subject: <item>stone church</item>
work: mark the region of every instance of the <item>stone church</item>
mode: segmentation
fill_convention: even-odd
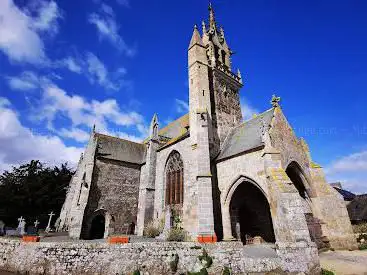
[[[212,7],[210,5],[208,22],[202,22],[201,33],[195,25],[188,50],[189,112],[160,130],[157,115],[152,118],[149,136],[143,142],[138,143],[92,131],[88,144],[79,161],[76,172],[71,181],[59,219],[58,230],[69,232],[70,237],[86,239],[101,238],[114,234],[132,234],[143,235],[144,227],[149,223],[160,224],[169,211],[180,218],[182,227],[194,242],[201,236],[207,236],[219,241],[241,240],[245,244],[254,237],[261,237],[265,242],[276,243],[316,242],[319,247],[328,246],[335,248],[351,248],[355,246],[351,225],[344,202],[333,188],[326,183],[322,167],[313,162],[306,142],[295,135],[279,105],[279,98],[273,96],[270,109],[246,121],[242,118],[239,93],[244,84],[239,70],[234,73],[231,63],[232,52],[226,39],[223,28],[217,25]]]

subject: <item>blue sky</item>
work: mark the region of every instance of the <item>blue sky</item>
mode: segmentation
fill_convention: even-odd
[[[200,25],[202,19],[208,20],[207,1],[189,0],[184,1],[116,0],[80,0],[76,1],[58,0],[1,0],[0,5],[0,170],[8,169],[12,165],[36,158],[48,163],[76,162],[88,138],[91,127],[95,123],[98,131],[140,141],[146,134],[148,125],[154,112],[158,113],[161,126],[187,112],[188,93],[187,76],[187,49],[194,23]],[[248,117],[269,108],[271,95],[275,93],[282,98],[281,106],[298,135],[305,137],[309,144],[313,158],[324,167],[329,181],[342,181],[345,187],[356,192],[367,192],[367,127],[365,106],[367,87],[367,2],[348,0],[329,1],[325,0],[268,1],[213,0],[217,23],[223,25],[229,46],[237,53],[233,56],[234,67],[240,68],[246,83],[241,93],[244,115]]]

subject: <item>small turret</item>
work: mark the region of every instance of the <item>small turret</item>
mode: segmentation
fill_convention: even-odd
[[[198,45],[203,46],[202,40],[196,24],[195,23],[194,29],[191,40],[189,45],[189,49],[195,45],[197,44]]]
[[[237,69],[237,77],[239,78],[239,82],[242,84],[243,83],[241,73],[239,69]]]
[[[155,113],[152,118],[150,126],[149,135],[150,133],[150,139],[154,140],[158,140],[159,136],[158,138],[158,118],[156,113]]]

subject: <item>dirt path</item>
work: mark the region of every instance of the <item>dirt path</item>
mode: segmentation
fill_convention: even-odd
[[[362,251],[330,251],[321,253],[320,256],[321,267],[328,270],[333,271],[337,275],[367,275],[367,250]]]

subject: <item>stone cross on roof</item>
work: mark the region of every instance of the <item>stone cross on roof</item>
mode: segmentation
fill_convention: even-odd
[[[281,99],[282,98],[275,96],[277,95],[273,95],[271,101],[272,106],[275,107],[279,107],[279,103]]]

